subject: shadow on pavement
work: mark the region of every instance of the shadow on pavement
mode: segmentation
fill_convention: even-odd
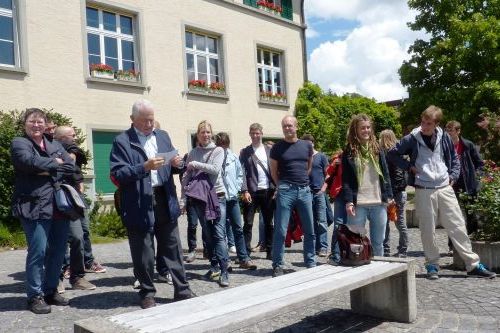
[[[109,262],[105,262],[107,263],[102,263],[105,267],[109,267],[119,269],[124,269],[122,270],[133,268],[133,266],[132,262],[121,262],[117,263]]]
[[[0,293],[8,294],[11,293],[20,293],[25,294],[26,289],[25,288],[25,284],[23,280],[22,282],[18,282],[10,284],[5,284],[0,286]],[[2,305],[3,299],[0,302],[0,306]]]
[[[110,292],[99,292],[78,296],[72,297],[70,300],[70,307],[80,309],[111,309],[121,307],[125,307],[134,306],[138,305],[139,298],[138,297],[137,292],[131,291],[114,291]]]
[[[22,311],[27,309],[27,299],[25,294],[22,295],[24,296],[14,297],[5,297],[1,299],[0,304],[0,312],[13,311]],[[1,327],[0,330],[1,332]]]

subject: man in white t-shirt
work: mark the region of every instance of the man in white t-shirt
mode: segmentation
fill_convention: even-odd
[[[249,129],[249,133],[252,143],[240,151],[240,160],[244,174],[242,188],[243,200],[244,234],[248,254],[252,248],[251,244],[253,223],[256,209],[259,208],[264,220],[265,228],[265,245],[268,259],[271,259],[271,253],[273,233],[273,226],[272,222],[273,216],[273,197],[275,187],[271,177],[269,165],[269,157],[270,149],[262,143],[263,129],[262,125],[258,123],[253,123]]]

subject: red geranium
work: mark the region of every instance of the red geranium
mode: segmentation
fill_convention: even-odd
[[[91,71],[104,72],[113,73],[113,68],[110,66],[106,64],[92,64],[90,65],[90,69]]]

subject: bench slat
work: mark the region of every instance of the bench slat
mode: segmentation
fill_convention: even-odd
[[[145,310],[110,317],[110,320],[118,324],[145,332],[173,331],[180,332],[194,332],[206,330],[216,330],[226,326],[236,325],[242,327],[261,318],[269,317],[280,312],[285,308],[296,306],[303,306],[305,301],[312,300],[316,297],[341,290],[346,291],[354,289],[406,270],[406,264],[381,262],[373,262],[372,264],[356,268],[340,267],[325,265],[276,278],[270,279],[176,303],[172,303]]]

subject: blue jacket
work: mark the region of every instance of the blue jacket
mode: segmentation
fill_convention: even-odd
[[[359,187],[356,174],[355,162],[353,156],[351,156],[350,150],[347,146],[342,155],[342,191],[341,193],[346,203],[352,203],[357,204],[357,196]],[[380,150],[378,158],[383,177],[379,177],[379,181],[381,192],[381,196],[382,202],[387,203],[393,196],[387,162],[383,150]]]
[[[403,137],[388,153],[388,159],[399,167],[404,170],[408,170],[415,165],[419,151],[419,144],[415,135],[415,131]],[[448,171],[449,176],[452,181],[457,181],[460,173],[460,163],[456,154],[453,143],[450,136],[443,131],[443,136],[440,142],[443,154],[443,159]],[[408,172],[408,185],[415,186],[415,176],[412,172]],[[404,155],[409,155],[410,159],[409,161],[403,158]]]
[[[74,170],[74,164],[71,158],[59,142],[55,141],[50,141],[44,137],[45,152],[37,144],[27,137],[15,137],[11,144],[11,158],[14,168],[15,177],[14,184],[14,191],[12,201],[12,214],[16,217],[29,220],[48,219],[52,219],[54,215],[54,181],[63,179],[63,175],[59,172],[62,166],[66,167],[68,172]],[[55,158],[61,158],[65,163],[60,165],[56,162]]]
[[[121,206],[121,218],[127,229],[132,230],[152,232],[155,221],[153,207],[153,197],[150,173],[145,171],[144,164],[148,159],[146,153],[142,147],[133,126],[130,129],[122,133],[115,138],[110,155],[110,171],[111,175],[118,184],[121,190],[120,202]],[[180,214],[180,210],[171,168],[170,163],[158,169],[158,177],[159,181],[163,186],[167,195],[168,203],[168,210],[164,214],[168,214],[171,221],[176,223]],[[156,129],[155,132],[158,152],[164,153],[175,150],[168,135],[165,131]]]

